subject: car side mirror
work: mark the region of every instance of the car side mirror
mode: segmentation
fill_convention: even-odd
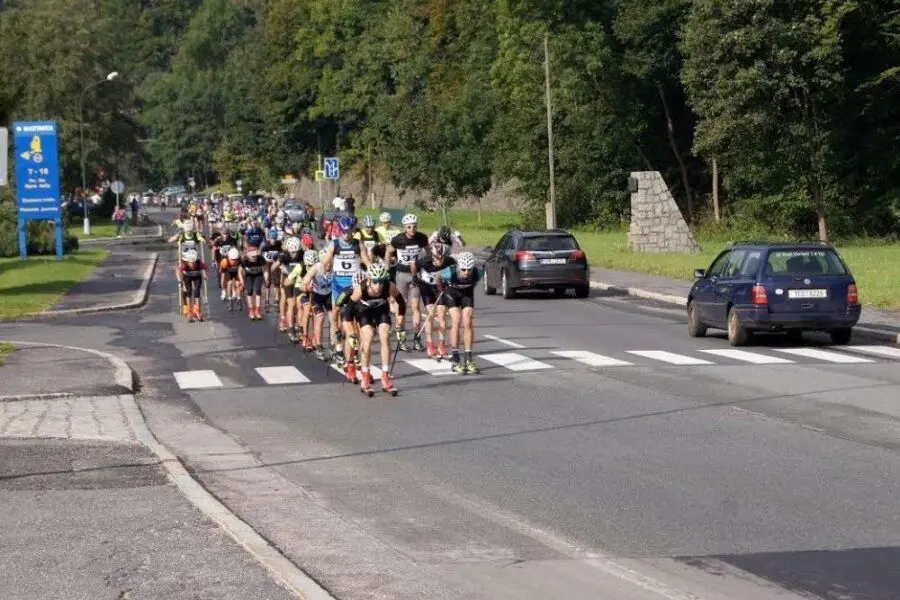
[[[706,270],[704,269],[695,269],[694,272],[694,277],[698,279],[701,279],[706,277]]]

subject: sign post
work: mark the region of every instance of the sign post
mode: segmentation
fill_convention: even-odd
[[[334,195],[336,195],[338,190],[337,183],[340,177],[340,161],[338,157],[329,157],[324,159],[324,164],[325,178],[333,182],[333,187]]]
[[[57,260],[61,260],[63,255],[63,238],[62,215],[60,208],[60,182],[58,150],[57,125],[56,121],[38,121],[34,122],[15,122],[13,126],[14,130],[18,220],[20,259],[27,260],[26,222],[30,220],[53,220],[55,225],[55,243]]]
[[[242,193],[242,183],[243,183],[241,179],[239,179],[235,181],[235,183],[237,190],[238,193]]]
[[[0,128],[0,186],[8,186],[8,129],[4,128]]]

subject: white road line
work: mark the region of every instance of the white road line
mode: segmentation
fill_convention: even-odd
[[[782,358],[769,356],[741,350],[729,349],[712,349],[710,350],[699,350],[701,352],[745,362],[756,364],[793,364],[794,361]]]
[[[198,389],[223,387],[223,384],[214,371],[210,370],[199,370],[197,371],[175,372],[174,376],[178,384],[181,389]]]
[[[420,370],[435,376],[454,375],[451,364],[448,359],[440,362],[435,360],[425,358],[427,359],[404,359],[404,362]]]
[[[833,363],[848,364],[857,363],[872,363],[876,361],[860,357],[851,356],[834,352],[825,351],[811,348],[797,348],[795,349],[776,349],[776,351],[787,354],[820,360]]]
[[[663,351],[626,351],[630,354],[675,365],[712,365],[712,362],[684,355]]]
[[[254,370],[270,385],[308,383],[311,381],[295,367],[291,366],[278,366],[274,367],[261,367]]]
[[[483,336],[485,339],[489,339],[512,348],[520,349],[524,349],[527,347],[515,342],[498,337],[493,335],[488,334]]]
[[[373,365],[370,366],[370,372],[373,378],[373,383],[375,383],[374,379],[375,380],[380,378],[383,372],[380,368]],[[335,364],[330,364],[330,367],[339,373],[343,377],[345,377],[343,370]],[[361,368],[357,368],[357,378],[360,378],[362,373]]]
[[[552,351],[551,354],[574,360],[593,367],[626,366],[630,366],[634,364],[632,363],[586,351]]]
[[[900,348],[888,346],[849,346],[845,349],[849,351],[858,351],[884,357],[896,359],[900,360]]]
[[[523,371],[547,369],[554,369],[553,365],[534,360],[524,355],[516,353],[489,353],[480,355],[483,359],[513,371]]]

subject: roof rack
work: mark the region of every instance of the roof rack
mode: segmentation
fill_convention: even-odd
[[[829,247],[833,246],[832,243],[819,240],[774,241],[772,240],[739,240],[728,242],[728,246],[739,245],[819,245]]]

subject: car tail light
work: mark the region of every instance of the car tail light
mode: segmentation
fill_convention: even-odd
[[[586,258],[585,254],[582,250],[578,249],[573,251],[570,255],[570,262],[583,262]]]
[[[535,260],[535,256],[532,252],[522,251],[520,250],[515,253],[514,257],[517,262],[527,262]]]
[[[855,305],[859,304],[858,290],[856,284],[849,284],[847,292],[847,305]]]
[[[768,305],[766,290],[764,286],[758,284],[753,286],[752,291],[752,303],[755,305]]]

